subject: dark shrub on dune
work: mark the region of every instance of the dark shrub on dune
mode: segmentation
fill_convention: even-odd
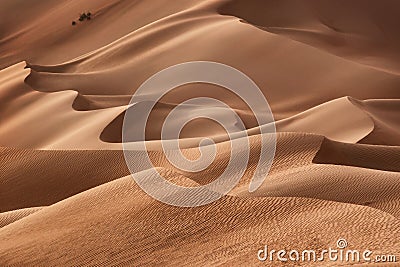
[[[86,13],[84,13],[80,15],[79,20],[79,21],[83,21],[88,18],[87,17]]]
[[[82,13],[79,18],[80,23],[81,22],[85,20],[90,20],[92,15],[92,13],[90,12],[86,12],[88,13]]]

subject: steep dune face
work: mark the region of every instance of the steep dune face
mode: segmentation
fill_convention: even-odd
[[[277,127],[278,131],[286,132],[297,131],[320,134],[334,140],[351,143],[356,143],[372,132],[374,128],[374,124],[367,114],[352,104],[348,98],[340,98],[326,103],[287,119],[281,120],[277,122]],[[347,118],[346,114],[353,114]]]
[[[362,140],[361,141],[362,143],[371,144],[379,144],[397,146],[400,144],[399,133],[400,135],[399,114],[400,103],[397,99],[379,100],[356,101],[356,104],[362,108],[371,118],[374,122],[375,128],[373,132]]]
[[[72,108],[72,104],[77,95],[75,91],[67,90],[51,93],[43,93],[33,90],[23,82],[29,70],[24,69],[24,63],[21,63],[8,68],[0,72],[0,76],[4,81],[1,86],[0,100],[5,103],[0,109],[0,113],[3,119],[0,129],[0,145],[7,146],[24,148],[47,149],[63,148],[70,149],[80,149],[85,148],[90,149],[113,148],[120,149],[120,145],[107,144],[99,140],[99,137],[104,128],[117,116],[127,108],[125,106],[82,112],[77,112]]]
[[[258,264],[257,251],[267,245],[274,249],[321,249],[333,247],[339,238],[346,238],[351,249],[370,249],[376,254],[400,255],[400,182],[400,123],[400,67],[398,1],[258,0],[198,0],[194,1],[142,0],[83,1],[77,0],[28,2],[19,0],[7,0],[0,3],[0,122],[0,266],[117,266],[187,266],[253,266]],[[257,84],[268,101],[276,121],[277,134],[260,135],[261,130],[271,128],[272,124],[258,125],[254,115],[242,99],[219,86],[202,83],[180,86],[161,98],[150,115],[146,130],[146,148],[155,170],[171,183],[191,187],[208,184],[224,173],[230,159],[231,145],[225,130],[210,119],[195,119],[184,128],[178,139],[183,156],[193,160],[201,156],[198,147],[202,137],[212,138],[216,144],[216,158],[204,171],[190,172],[174,166],[162,151],[161,130],[166,117],[182,102],[197,97],[211,97],[226,103],[242,120],[248,137],[238,139],[242,148],[249,142],[249,160],[241,180],[227,196],[212,204],[196,208],[177,208],[154,200],[133,181],[122,151],[122,126],[126,111],[135,109],[162,90],[161,86],[148,89],[138,102],[128,106],[131,96],[145,80],[164,68],[187,61],[213,61],[229,65],[243,72]],[[274,161],[262,185],[253,192],[249,192],[249,185],[259,160],[262,137],[277,141]],[[225,108],[205,104],[186,105],[181,117],[190,118],[203,111],[211,117],[225,117]],[[337,266],[335,262],[291,262],[303,266]],[[79,14],[90,11],[92,19],[78,22]],[[239,129],[236,118],[226,120],[229,128]],[[131,175],[149,178],[152,171],[148,169]],[[138,131],[138,124],[132,121],[127,130]],[[132,160],[139,160],[140,151],[132,151]],[[235,156],[241,158],[246,155],[241,149]],[[264,105],[252,108],[267,110]],[[277,266],[286,265],[275,260]]]
[[[242,18],[246,22],[266,31],[285,36],[328,52],[380,70],[398,75],[400,70],[398,48],[400,44],[399,31],[400,24],[397,18],[397,11],[400,7],[399,2],[394,0],[374,1],[365,1],[361,0],[351,1],[307,0],[285,1],[273,0],[269,1],[255,0],[232,0],[220,9],[221,13]]]

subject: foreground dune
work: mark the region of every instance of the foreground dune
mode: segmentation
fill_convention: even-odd
[[[209,206],[195,209],[184,209],[168,206],[155,201],[138,189],[130,177],[126,177],[75,196],[26,217],[18,223],[10,224],[1,230],[2,248],[2,259],[6,264],[55,265],[148,265],[161,264],[167,266],[177,266],[187,264],[190,256],[190,263],[196,265],[257,265],[256,251],[263,247],[265,243],[280,247],[283,240],[294,248],[308,247],[312,248],[327,247],[333,245],[329,240],[346,235],[354,247],[367,247],[381,253],[396,251],[399,245],[398,235],[399,227],[397,219],[381,211],[361,206],[303,198],[237,198],[228,196]],[[41,247],[35,246],[37,235],[43,236],[40,240]],[[300,236],[312,238],[297,238]],[[385,247],[380,246],[384,241]],[[225,247],[229,247],[228,254]]]
[[[378,253],[393,253],[399,246],[398,232],[400,226],[397,220],[399,203],[398,194],[398,148],[383,147],[368,150],[365,145],[348,145],[324,140],[321,136],[298,134],[279,134],[276,157],[268,179],[260,189],[250,195],[247,191],[247,177],[226,197],[211,205],[200,208],[173,208],[152,199],[139,189],[131,177],[117,178],[128,174],[121,152],[115,151],[41,151],[9,149],[3,151],[3,185],[2,210],[17,210],[4,213],[3,225],[7,225],[0,230],[1,240],[1,254],[6,264],[14,264],[79,265],[152,265],[156,263],[171,266],[187,263],[187,252],[191,255],[190,261],[195,264],[257,264],[256,250],[265,243],[277,246],[290,243],[293,248],[309,247],[314,248],[331,246],[336,239],[345,236],[354,248],[367,247]],[[170,179],[182,175],[169,170],[161,155],[153,154],[156,164],[164,167],[158,171]],[[215,165],[204,175],[187,176],[199,183],[204,182],[204,178],[221,173],[221,166]],[[365,149],[364,157],[374,158],[381,171],[351,155]],[[33,236],[42,235],[40,249],[34,245],[38,240]],[[341,147],[341,155],[347,155],[345,159],[334,154],[334,150]],[[18,211],[30,205],[47,207]],[[393,158],[392,164],[384,165],[387,157]],[[191,254],[195,250],[208,251],[204,254]],[[251,139],[257,145],[257,135]],[[222,247],[230,247],[228,254]],[[209,239],[208,234],[219,238]],[[205,244],[202,238],[209,240]]]
[[[0,12],[3,20],[0,29],[0,266],[269,266],[270,262],[259,262],[256,253],[267,245],[274,249],[322,249],[336,246],[336,241],[345,237],[349,249],[370,250],[376,255],[396,255],[400,260],[400,123],[399,29],[396,17],[400,4],[396,1],[245,0],[145,1],[114,0],[87,1],[77,0],[28,2],[5,0],[0,3]],[[237,96],[216,85],[198,83],[177,87],[162,98],[151,113],[146,130],[146,148],[155,169],[165,178],[174,183],[191,187],[208,184],[224,172],[229,162],[231,149],[226,130],[207,119],[194,119],[181,132],[179,141],[183,154],[191,160],[199,157],[198,146],[203,137],[211,137],[216,144],[217,156],[207,169],[199,172],[183,171],[169,162],[162,150],[161,133],[163,123],[170,112],[184,101],[197,97],[211,97],[222,101],[235,111],[243,122],[247,136],[237,140],[240,146],[250,145],[250,157],[242,179],[228,195],[209,205],[193,208],[173,207],[154,200],[134,182],[124,157],[122,139],[122,128],[127,110],[133,110],[163,89],[156,87],[139,96],[141,100],[129,105],[132,95],[146,79],[167,67],[188,61],[210,61],[223,63],[242,71],[256,83],[268,101],[275,119],[276,134],[261,134],[263,129],[271,129],[272,124],[258,125],[249,107]],[[249,193],[249,185],[260,157],[261,139],[277,141],[274,161],[270,170],[264,170],[265,180],[257,190]],[[216,106],[186,105],[184,117],[194,116],[203,109],[212,117],[225,117],[224,109]],[[275,262],[276,266],[347,266],[336,262]],[[81,12],[93,12],[93,19],[72,25]],[[132,175],[149,178],[153,169],[147,169]],[[231,119],[227,128],[239,129],[237,120]],[[130,132],[138,129],[134,120],[129,126]],[[243,149],[234,156],[241,158],[246,156]],[[131,157],[139,159],[139,151],[133,151]],[[377,266],[396,266],[389,262]],[[266,106],[255,106],[261,110],[268,110]]]

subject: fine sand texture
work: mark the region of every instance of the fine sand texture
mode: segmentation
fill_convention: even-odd
[[[400,261],[400,101],[400,2],[395,0],[139,0],[59,0],[2,0],[0,4],[0,197],[0,266],[397,266],[395,262],[377,263],[375,255],[393,255]],[[237,120],[226,117],[226,108],[209,105],[187,104],[175,121],[194,117],[181,131],[178,140],[182,154],[193,161],[200,156],[198,147],[205,136],[215,142],[216,156],[208,167],[198,172],[183,170],[169,161],[162,149],[162,127],[169,114],[183,102],[198,97],[216,98],[237,113],[244,126],[238,133],[247,135],[234,140],[241,147],[249,146],[249,159],[239,182],[229,193],[213,203],[199,207],[176,207],[155,200],[141,189],[132,177],[152,178],[154,169],[168,181],[182,186],[193,187],[207,185],[223,174],[231,157],[231,144],[226,129],[211,119],[195,117],[202,112],[213,118],[225,118],[229,129],[239,129]],[[132,174],[125,161],[124,150],[123,137],[123,128],[129,132],[139,131],[140,115],[126,126],[124,116],[158,94],[162,88],[154,87],[138,96],[140,101],[130,103],[131,97],[146,80],[164,68],[191,61],[210,61],[226,64],[244,73],[255,82],[267,100],[274,117],[275,123],[259,125],[251,108],[267,112],[267,106],[250,107],[240,97],[218,85],[203,83],[186,84],[173,89],[156,103],[147,120],[144,144],[153,167]],[[373,252],[371,262],[299,261],[259,260],[256,253],[267,245],[272,250],[322,250],[336,247],[339,239],[348,241],[347,249]],[[259,162],[263,138],[276,141],[275,155],[271,168],[262,173],[266,180],[251,193],[248,188]],[[78,21],[82,12],[91,12],[90,20]],[[133,151],[129,160],[139,160],[142,151]],[[248,155],[241,149],[234,157],[243,158]],[[262,131],[276,128],[276,134]]]

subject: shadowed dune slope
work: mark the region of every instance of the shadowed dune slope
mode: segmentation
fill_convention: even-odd
[[[0,213],[0,228],[4,227],[23,218],[35,213],[36,212],[40,211],[43,207],[37,207],[35,208],[29,208],[17,210],[10,211],[8,212]]]
[[[72,108],[72,104],[77,95],[75,91],[71,90],[67,90],[51,93],[43,93],[34,90],[24,83],[24,79],[29,74],[29,70],[23,68],[25,64],[22,62],[0,71],[0,80],[2,80],[0,87],[0,101],[8,104],[0,106],[0,114],[2,122],[0,125],[0,144],[4,146],[24,148],[45,149],[67,148],[68,149],[120,149],[120,145],[107,144],[101,141],[99,137],[104,128],[117,116],[127,108],[124,106],[119,106],[107,109],[102,109],[82,112],[76,111]]]
[[[396,172],[400,172],[400,147],[388,146],[365,145],[355,144],[349,144],[336,142],[325,138],[321,147],[313,161],[315,163],[354,166],[379,170],[383,170]]]
[[[231,15],[241,18],[246,22],[268,32],[284,36],[312,46],[316,48],[374,68],[382,71],[400,75],[400,69],[398,48],[400,44],[399,31],[400,23],[397,18],[397,11],[400,7],[399,2],[394,0],[375,1],[371,0],[356,0],[352,1],[340,0],[336,1],[324,0],[270,0],[266,1],[260,0],[232,0],[220,8],[221,14]]]
[[[21,150],[9,148],[0,148],[1,163],[0,182],[2,188],[0,196],[0,209],[2,212],[17,209],[49,205],[83,191],[129,174],[121,151],[51,151]]]

